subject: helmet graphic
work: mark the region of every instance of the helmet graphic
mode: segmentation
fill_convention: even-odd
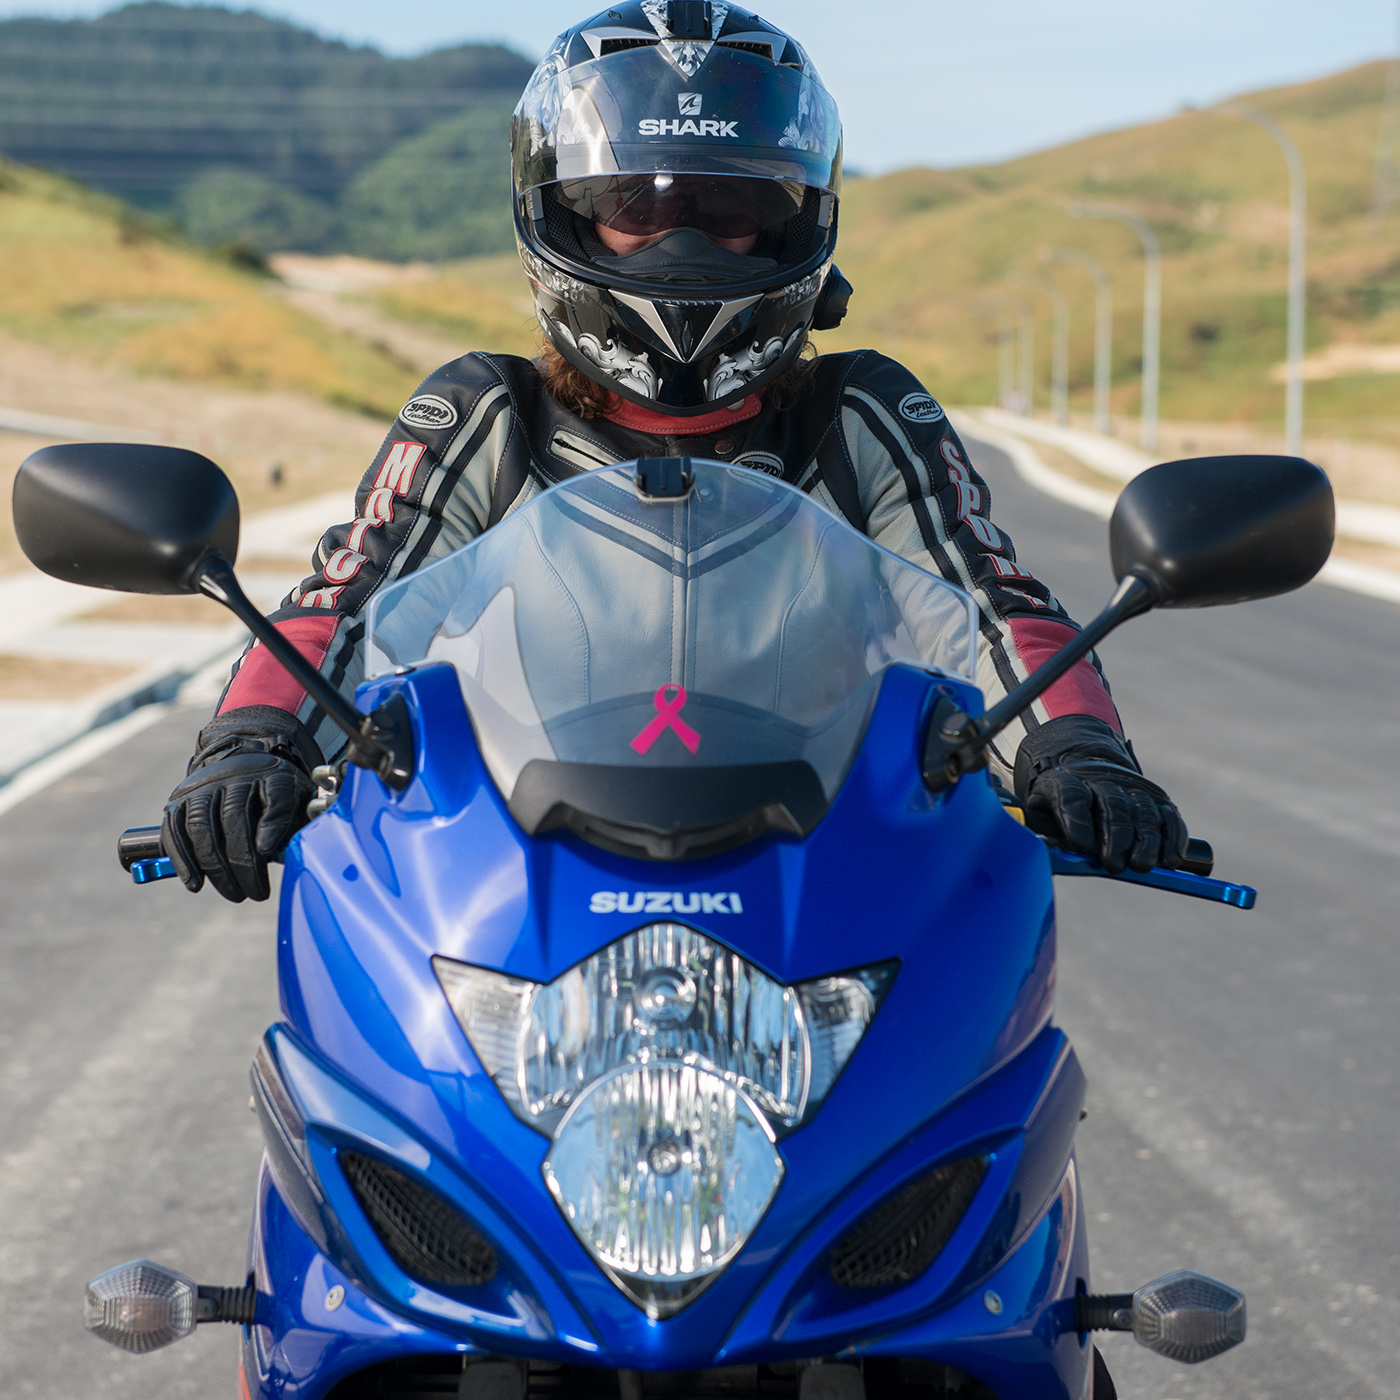
[[[810,329],[837,325],[851,289],[832,266],[841,170],[841,126],[836,106],[797,41],[755,15],[718,0],[629,0],[562,34],[530,80],[511,124],[515,230],[541,328],[557,350],[579,370],[631,402],[683,417],[734,406],[792,366]],[[614,251],[660,233],[664,235],[630,252]]]

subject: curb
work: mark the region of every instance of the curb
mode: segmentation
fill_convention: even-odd
[[[1019,419],[999,409],[956,409],[958,434],[1006,452],[1020,478],[1044,494],[1106,520],[1111,516],[1117,495],[1066,476],[1047,465],[1027,439],[1034,438],[1065,451],[1089,469],[1126,482],[1155,463],[1155,459],[1128,446],[1085,431]],[[1334,556],[1316,577],[1326,585],[1400,604],[1400,572]],[[1362,542],[1400,546],[1400,509],[1341,499],[1337,504],[1338,534]]]

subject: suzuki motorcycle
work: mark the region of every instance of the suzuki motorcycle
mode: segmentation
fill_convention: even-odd
[[[227,603],[348,734],[345,758],[317,772],[316,816],[287,847],[279,917],[280,1020],[268,1030],[251,1071],[264,1140],[244,1283],[211,1287],[147,1259],[118,1266],[87,1286],[86,1325],[104,1340],[144,1353],[218,1320],[240,1325],[243,1400],[459,1395],[467,1400],[729,1396],[830,1400],[1110,1400],[1113,1385],[1090,1340],[1094,1329],[1127,1330],[1160,1354],[1195,1363],[1244,1338],[1245,1298],[1227,1284],[1181,1270],[1127,1295],[1094,1295],[1074,1142],[1086,1077],[1052,1014],[1056,961],[1053,874],[1110,877],[1092,861],[1063,851],[987,776],[986,745],[1114,625],[1153,606],[1197,606],[1281,593],[1314,575],[1332,544],[1332,497],[1323,473],[1296,458],[1227,458],[1156,466],[1126,488],[1110,530],[1119,589],[1103,615],[987,714],[975,681],[979,615],[970,596],[880,548],[792,486],[722,462],[659,459],[589,472],[552,487],[465,548],[380,590],[367,616],[366,677],[351,706],[251,606],[234,579],[238,503],[217,466],[177,449],[89,445],[44,449],[22,467],[14,493],[17,533],[38,566],[72,581],[145,592],[200,591]],[[1249,909],[1254,891],[1210,878],[1208,850],[1196,842],[1186,869],[1111,877]],[[137,882],[174,874],[154,827],[124,834],[121,858]]]

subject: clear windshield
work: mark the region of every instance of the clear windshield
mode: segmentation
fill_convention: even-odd
[[[533,760],[631,767],[734,766],[805,760],[815,771],[829,800],[839,787],[861,742],[883,669],[897,660],[972,679],[976,633],[973,603],[967,594],[880,548],[800,491],[751,469],[695,460],[694,488],[684,501],[653,502],[638,495],[630,466],[600,469],[571,479],[542,494],[466,547],[380,591],[370,609],[367,674],[438,660],[454,665],[487,768],[508,801],[525,766]]]

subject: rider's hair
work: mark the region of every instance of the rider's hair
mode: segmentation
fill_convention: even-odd
[[[547,338],[535,363],[545,388],[562,406],[583,419],[590,420],[605,416],[614,397],[607,388],[570,364]],[[819,352],[809,337],[804,343],[799,359],[767,388],[763,395],[766,406],[781,410],[793,407],[809,390]]]

